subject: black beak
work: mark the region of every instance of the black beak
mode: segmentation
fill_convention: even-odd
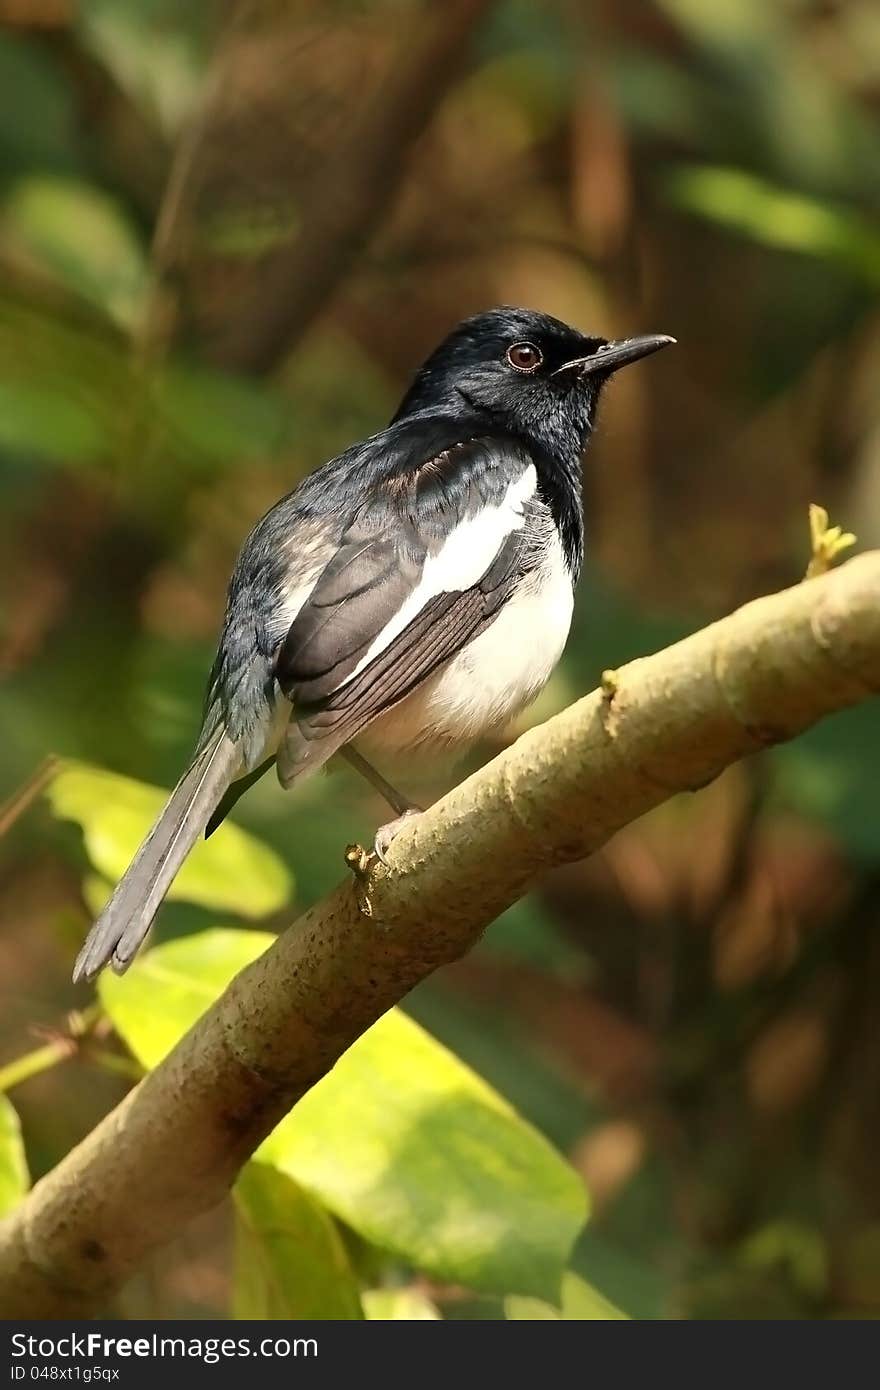
[[[635,362],[665,347],[676,343],[676,339],[667,335],[646,335],[618,341],[611,341],[592,354],[566,362],[553,372],[554,376],[570,371],[582,376],[593,374],[609,374],[624,366]]]

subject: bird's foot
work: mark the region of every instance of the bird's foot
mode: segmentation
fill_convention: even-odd
[[[358,843],[349,844],[345,851],[345,861],[354,878],[359,912],[369,918],[374,918],[372,899],[377,864],[387,867],[387,852],[393,840],[407,821],[422,813],[421,808],[412,806],[392,821],[382,826],[377,830],[372,850],[368,850]]]
[[[374,852],[376,856],[383,865],[387,866],[387,852],[392,842],[404,825],[414,817],[422,814],[421,808],[411,806],[393,820],[383,825],[377,830],[374,841]]]

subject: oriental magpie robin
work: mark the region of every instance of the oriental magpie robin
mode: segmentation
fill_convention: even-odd
[[[341,752],[380,789],[399,817],[377,833],[376,850],[382,859],[401,819],[415,810],[367,763],[366,754],[464,745],[510,718],[538,694],[558,660],[567,638],[583,548],[580,465],[603,385],[614,371],[675,341],[667,336],[646,336],[615,342],[584,335],[543,313],[502,307],[465,320],[424,363],[389,426],[316,470],[262,518],[243,545],[231,580],[223,630],[208,687],[203,726],[193,759],[92,930],[76,962],[74,979],[91,978],[109,961],[120,973],[130,964],[183,860],[203,831],[210,834],[239,797],[273,762],[285,788]]]

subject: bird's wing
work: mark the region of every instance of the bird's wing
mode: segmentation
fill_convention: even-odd
[[[291,722],[278,754],[279,775],[285,786],[304,772],[314,770],[378,716],[401,701],[491,621],[524,573],[536,562],[529,517],[536,504],[537,479],[534,464],[523,446],[511,440],[477,439],[454,446],[418,465],[384,478],[367,500],[295,619],[279,651],[275,671],[281,689],[293,703]]]

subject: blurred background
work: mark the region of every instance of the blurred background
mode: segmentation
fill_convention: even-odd
[[[594,686],[602,669],[657,648],[762,592],[798,581],[809,558],[807,503],[821,502],[867,546],[880,543],[880,11],[875,0],[246,0],[0,0],[0,797],[12,794],[49,753],[75,756],[151,783],[172,784],[190,751],[233,556],[251,524],[309,469],[387,421],[419,361],[461,316],[500,302],[539,307],[601,335],[669,331],[680,346],[613,382],[584,472],[589,554],[567,657],[527,722],[540,720]],[[591,861],[558,872],[490,929],[479,949],[417,990],[406,1007],[510,1098],[576,1164],[592,1194],[593,1214],[574,1264],[625,1311],[640,1318],[873,1317],[880,1313],[880,1028],[880,823],[877,806],[880,717],[876,703],[831,720],[795,744],[758,757],[630,828]],[[67,982],[87,921],[82,834],[37,799],[0,840],[0,1064],[34,1047],[90,996]],[[382,819],[383,807],[343,768],[287,797],[269,778],[242,801],[235,816],[289,866],[294,900],[267,922],[276,928],[340,878],[342,847]],[[129,1084],[83,1050],[14,1090],[36,1174],[53,1165]],[[123,1314],[223,1315],[227,1230],[222,1213],[196,1224],[119,1302]],[[164,938],[217,920],[202,909],[172,903],[161,920]],[[448,773],[412,780],[413,795],[436,797]],[[489,1304],[459,1299],[456,1316],[494,1316]]]

